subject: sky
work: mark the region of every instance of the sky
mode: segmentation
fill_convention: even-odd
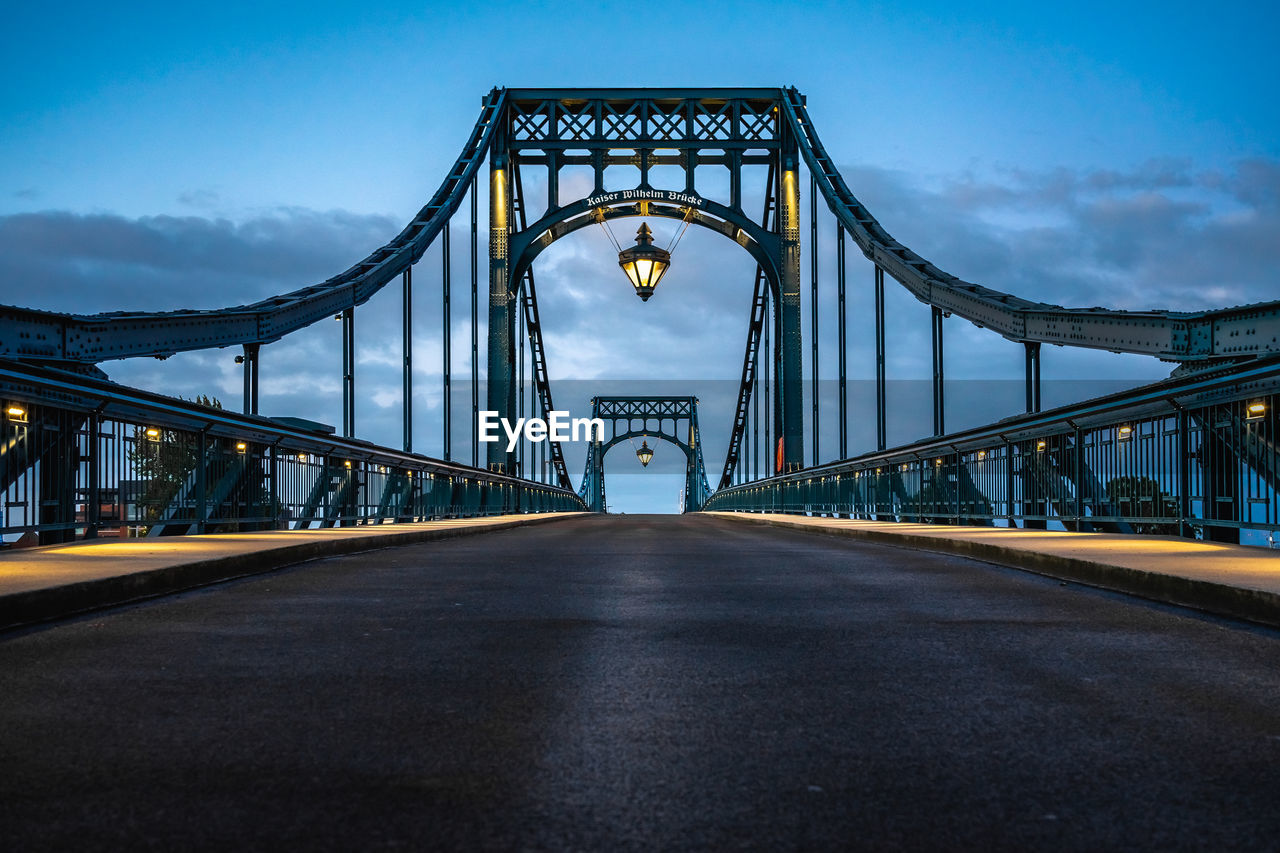
[[[1280,298],[1280,107],[1272,89],[1280,74],[1277,9],[1258,3],[957,3],[710,3],[640,7],[633,3],[375,3],[16,4],[0,40],[0,302],[57,311],[206,308],[250,302],[327,279],[396,235],[444,179],[492,86],[796,86],[849,187],[895,237],[955,275],[1026,297],[1071,306],[1196,310]],[[642,305],[629,290],[605,235],[587,228],[552,246],[535,266],[553,384],[563,382],[557,405],[583,415],[592,394],[689,388],[703,399],[701,422],[713,482],[722,460],[744,340],[753,269],[746,255],[708,231],[690,230],[656,296]],[[322,323],[263,349],[262,411],[340,424],[338,323]],[[947,321],[948,425],[976,425],[1017,411],[1021,348],[954,317]],[[400,442],[399,289],[387,288],[357,312],[358,436],[397,447]],[[909,441],[929,431],[915,385],[929,376],[928,309],[893,286],[889,294],[890,418],[896,440]],[[416,449],[441,453],[439,255],[434,246],[415,275]],[[188,397],[210,393],[238,407],[241,381],[231,349],[102,364],[115,380]],[[1166,376],[1172,365],[1141,357],[1052,348],[1043,357],[1050,401],[1069,402],[1094,380],[1141,382]],[[624,511],[673,511],[682,476],[668,445],[644,473],[618,449],[606,467],[611,504]],[[870,263],[850,251],[850,376],[870,378]],[[822,211],[818,253],[823,282],[821,373],[835,376],[832,219]],[[453,316],[455,436],[466,433],[470,369],[465,299]],[[466,245],[454,228],[454,298],[468,278]],[[823,459],[834,454],[834,425],[824,388]],[[868,450],[862,406],[855,406],[852,452]],[[670,237],[670,223],[653,222],[660,246]],[[581,449],[570,449],[571,474],[580,475]],[[623,241],[638,222],[614,225]]]

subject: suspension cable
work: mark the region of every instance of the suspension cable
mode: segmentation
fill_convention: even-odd
[[[673,254],[676,248],[687,230],[693,219],[694,207],[685,207],[686,212],[676,233],[673,237],[672,241],[667,250],[669,254]]]
[[[622,249],[618,241],[609,227],[605,218],[603,208],[597,208],[594,212],[594,218],[604,232],[616,251],[620,253]]]

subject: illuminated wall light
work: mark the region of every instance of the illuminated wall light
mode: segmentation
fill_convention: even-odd
[[[984,450],[980,450],[977,455],[978,461],[984,461],[988,453]]]
[[[144,433],[147,439],[154,442],[160,441],[161,433],[160,429],[153,427],[146,428]]]
[[[943,465],[943,459],[938,457],[935,461],[935,466],[939,467]]]
[[[27,422],[28,416],[25,408],[16,404],[10,404],[6,409],[6,414],[9,420],[13,422],[23,423]]]
[[[307,458],[305,453],[299,453],[297,456],[298,461],[305,462]]]
[[[235,446],[237,453],[244,454],[247,450],[247,444],[244,442],[237,442]]]
[[[1126,425],[1124,426],[1120,426],[1117,431],[1117,440],[1129,440],[1132,436],[1133,430],[1131,426]]]
[[[1046,448],[1047,444],[1046,441],[1041,440],[1036,443],[1036,452],[1043,452]]]
[[[1265,402],[1261,401],[1256,401],[1246,404],[1246,420],[1261,420],[1265,415],[1267,407]]]
[[[344,463],[344,467],[348,469],[352,468],[352,464],[350,460],[345,460]]]

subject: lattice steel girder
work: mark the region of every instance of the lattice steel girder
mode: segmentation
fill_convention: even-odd
[[[508,93],[507,118],[511,150],[606,150],[620,148],[762,149],[778,147],[778,109],[782,99],[781,89],[510,89]]]
[[[687,397],[601,397],[595,398],[597,416],[603,418],[633,418],[652,417],[685,418],[691,417],[697,398]]]
[[[715,165],[731,167],[736,163],[742,165],[769,165],[776,161],[776,156],[769,154],[754,154],[749,151],[735,156],[700,153],[696,155],[696,165]],[[648,161],[650,166],[676,166],[687,169],[690,158],[687,154],[666,154],[656,153],[666,149],[654,149],[655,153],[649,154]],[[598,159],[605,167],[621,165],[639,166],[640,155],[605,153]],[[559,166],[578,165],[593,166],[597,161],[597,156],[562,153],[556,156],[555,161]],[[546,155],[519,153],[512,156],[522,165],[551,166],[551,158]]]

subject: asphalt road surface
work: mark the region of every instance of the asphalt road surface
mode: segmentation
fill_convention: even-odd
[[[1280,844],[1280,634],[963,559],[701,517],[594,517],[314,562],[275,573],[0,637],[0,850],[822,849],[1276,849]]]

